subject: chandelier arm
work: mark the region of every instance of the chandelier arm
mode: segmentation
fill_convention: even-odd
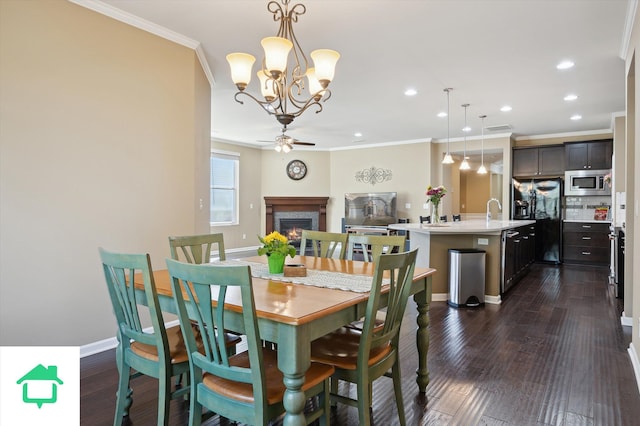
[[[277,110],[279,108],[274,107],[271,102],[266,101],[262,101],[255,97],[249,93],[245,92],[239,92],[241,91],[235,93],[234,98],[238,103],[243,104],[245,103],[240,99],[239,98],[240,94],[246,96],[250,98],[260,105],[268,114],[272,115],[276,114],[272,111],[271,107],[273,110]]]

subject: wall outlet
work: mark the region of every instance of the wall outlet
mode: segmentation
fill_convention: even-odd
[[[411,204],[409,203],[405,203],[405,209],[409,209],[411,208]]]
[[[253,209],[253,203],[250,203],[249,206],[250,209]]]
[[[483,245],[485,246],[489,244],[489,240],[486,238],[478,238],[478,245]]]
[[[243,240],[246,239],[246,233],[245,235],[243,232],[242,237]]]
[[[423,209],[426,210],[430,209],[429,208],[429,203],[427,202],[426,201],[423,205]]]

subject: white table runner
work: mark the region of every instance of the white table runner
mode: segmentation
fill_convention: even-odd
[[[336,272],[307,269],[307,277],[286,277],[282,274],[273,274],[269,273],[267,264],[237,260],[227,260],[214,263],[220,265],[227,265],[231,266],[246,265],[250,266],[252,277],[305,285],[350,291],[355,292],[369,292],[371,288],[372,277],[367,275],[358,275]],[[383,285],[389,284],[389,279],[384,279]]]

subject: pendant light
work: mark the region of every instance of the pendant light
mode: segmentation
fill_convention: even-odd
[[[479,118],[481,118],[482,122],[482,130],[481,135],[482,133],[481,142],[481,165],[476,173],[481,174],[487,174],[487,170],[484,164],[484,120],[486,117],[486,115],[480,115]]]
[[[454,89],[450,88],[445,88],[444,90],[447,94],[447,149],[446,154],[442,160],[442,164],[453,164],[454,162],[449,150],[450,128],[450,116],[449,112],[450,100],[449,102],[450,91]]]
[[[462,129],[464,133],[464,148],[463,159],[460,165],[460,170],[469,170],[470,166],[466,155],[467,139],[467,135],[466,137],[467,131],[468,133],[470,129],[467,125],[467,109],[469,106],[468,102],[467,104],[463,104],[462,107],[464,107],[465,111],[464,128]]]

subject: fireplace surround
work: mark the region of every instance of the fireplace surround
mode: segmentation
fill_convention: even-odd
[[[311,225],[313,230],[326,231],[326,208],[329,197],[264,197],[266,209],[266,233],[268,234],[276,230],[280,232],[280,221],[283,219],[311,219]]]

